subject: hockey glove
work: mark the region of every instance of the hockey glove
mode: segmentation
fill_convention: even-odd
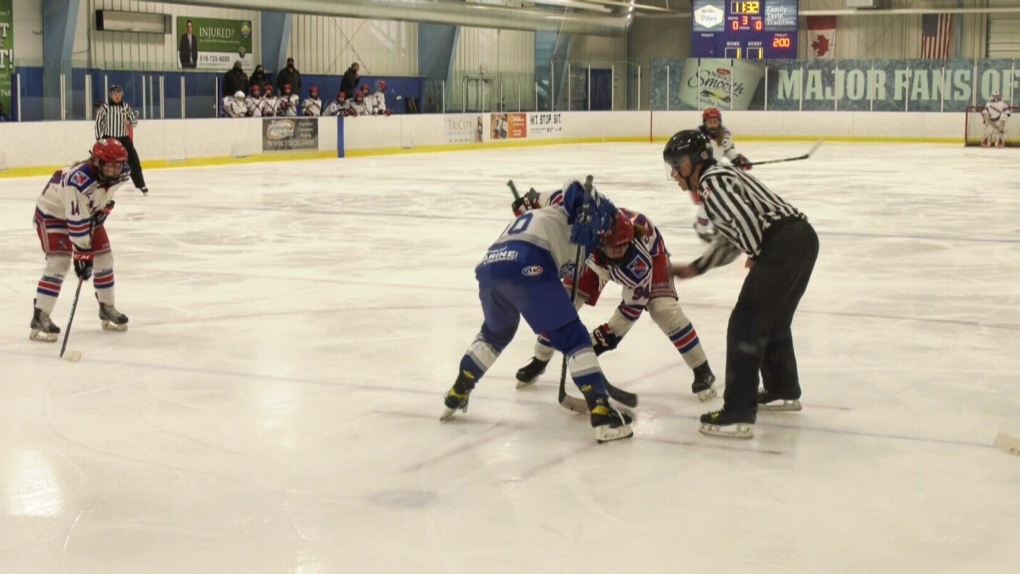
[[[622,338],[612,333],[609,328],[608,324],[603,324],[595,329],[592,333],[593,349],[597,357],[605,352],[616,349]]]
[[[541,206],[538,192],[533,189],[531,189],[522,197],[515,199],[512,205],[512,209],[516,217],[519,216],[528,211],[541,208]]]
[[[92,215],[93,229],[103,225],[108,216],[111,212],[115,205],[115,202],[111,200],[99,211]]]
[[[734,167],[747,171],[752,168],[751,162],[747,158],[740,153],[733,162]]]
[[[75,272],[78,278],[84,281],[91,278],[93,271],[93,252],[90,248],[85,250],[75,247],[73,253],[73,261]]]
[[[599,244],[601,240],[599,228],[592,223],[576,223],[571,226],[570,238],[570,242],[580,246],[585,249],[585,253],[591,253]]]

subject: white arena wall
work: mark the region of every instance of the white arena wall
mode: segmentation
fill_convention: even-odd
[[[700,124],[700,111],[619,112],[553,112],[510,114],[510,125],[525,125],[528,133],[502,140],[491,139],[492,114],[405,115],[363,118],[318,118],[319,149],[296,152],[262,152],[262,119],[149,120],[141,122],[135,132],[135,142],[145,168],[174,167],[266,161],[357,156],[551,144],[665,140],[677,130]],[[963,143],[964,115],[951,113],[847,112],[725,112],[725,124],[736,134],[735,141],[828,139],[834,141],[934,143]],[[86,157],[94,136],[93,122],[0,123],[0,178],[47,174],[62,166]],[[483,126],[482,143],[471,141],[480,116]],[[342,132],[342,149],[338,149],[338,132]]]

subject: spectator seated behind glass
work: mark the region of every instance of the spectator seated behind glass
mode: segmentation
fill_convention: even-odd
[[[349,117],[355,115],[351,107],[351,101],[347,99],[345,92],[341,90],[338,93],[336,99],[332,102],[330,104],[323,113],[324,116],[338,116]]]
[[[232,96],[223,97],[222,106],[225,117],[236,118],[240,118],[247,117],[247,109],[245,101],[245,96],[244,92],[239,90]]]
[[[291,84],[284,84],[282,88],[282,94],[279,96],[276,111],[276,115],[282,117],[295,117],[298,104],[298,96],[292,93],[292,88]]]
[[[263,117],[272,117],[277,115],[278,99],[273,93],[273,89],[272,85],[265,85],[265,94],[263,98],[261,111]]]
[[[248,117],[262,117],[263,98],[261,86],[258,84],[251,84],[251,94],[245,99],[246,112]]]
[[[309,97],[302,102],[302,115],[307,116],[320,116],[322,109],[322,102],[319,98],[317,86],[312,86],[310,89]]]
[[[376,91],[370,95],[366,97],[366,102],[370,102],[372,109],[374,115],[381,115],[390,116],[391,112],[387,107],[385,94],[387,87],[385,80],[379,80],[376,85]]]

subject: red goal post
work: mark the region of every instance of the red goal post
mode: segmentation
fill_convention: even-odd
[[[985,127],[981,113],[985,106],[970,106],[966,109],[965,128],[965,146],[979,146],[984,138],[984,131]],[[1006,123],[1005,139],[1007,147],[1020,147],[1020,106],[1013,106],[1009,108],[1012,116]]]

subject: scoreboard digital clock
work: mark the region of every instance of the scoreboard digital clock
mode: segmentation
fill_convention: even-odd
[[[719,0],[693,0],[692,56],[702,58],[751,59],[793,59],[797,58],[798,0],[771,0],[749,1]]]

